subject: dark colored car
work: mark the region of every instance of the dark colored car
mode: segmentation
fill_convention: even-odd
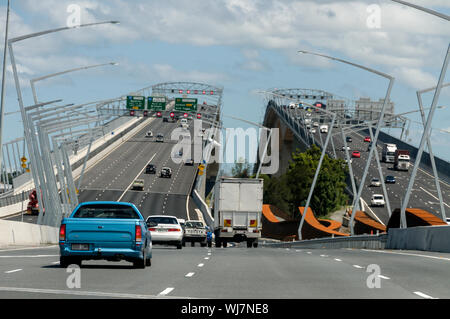
[[[171,178],[172,173],[171,169],[167,167],[163,167],[161,170],[160,175],[162,177],[166,177]]]
[[[396,180],[394,176],[389,175],[387,176],[386,177],[385,182],[388,183],[396,183]]]
[[[152,164],[148,164],[146,167],[145,173],[148,174],[155,174],[156,172],[156,165]]]
[[[346,142],[352,142],[352,138],[349,136],[346,137]]]

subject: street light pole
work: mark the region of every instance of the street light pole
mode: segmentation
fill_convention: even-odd
[[[26,116],[24,106],[16,64],[14,54],[13,47],[13,43],[27,39],[35,37],[60,31],[103,24],[115,24],[120,23],[117,21],[108,21],[104,22],[85,24],[81,25],[72,27],[65,27],[43,31],[22,36],[10,39],[7,41],[13,73],[14,80],[18,99],[19,107],[21,112],[24,129],[24,135],[26,143],[27,144],[30,157],[30,162],[32,163],[31,168],[33,179],[37,185],[41,185],[43,181],[39,181],[34,164],[37,160],[34,156],[36,150],[33,149],[33,144],[31,141],[31,137],[35,132],[31,132],[28,124],[28,120]],[[40,211],[38,219],[38,224],[40,224],[42,217],[42,211]],[[36,187],[37,194],[40,196],[40,190]],[[3,116],[0,119],[0,123],[2,122]]]
[[[35,104],[39,104],[36,92],[35,83],[39,81],[65,74],[82,70],[85,70],[98,67],[112,65],[118,65],[118,63],[114,62],[110,62],[108,63],[98,64],[74,68],[59,72],[51,74],[50,74],[36,78],[30,80],[30,84],[32,91]]]
[[[373,69],[357,64],[333,57],[321,54],[309,52],[304,50],[299,50],[300,53],[316,55],[319,56],[336,61],[351,65],[370,72],[381,76],[389,80],[389,84],[380,114],[376,128],[375,136],[369,151],[368,158],[359,187],[357,195],[354,199],[353,204],[352,215],[350,221],[351,234],[354,235],[354,230],[353,223],[354,217],[359,206],[359,201],[365,182],[369,169],[374,150],[375,150],[379,134],[380,128],[384,118],[385,111],[391,92],[394,81],[393,77],[389,75]]]
[[[3,138],[3,124],[4,108],[5,90],[5,86],[6,64],[7,47],[8,37],[9,16],[10,10],[10,1],[8,0],[7,5],[6,25],[5,32],[4,50],[3,59],[2,83],[1,95],[0,110],[0,166],[1,168],[2,160],[2,146],[1,148],[3,142],[2,138]],[[6,180],[5,182],[4,180],[5,185],[7,184]]]

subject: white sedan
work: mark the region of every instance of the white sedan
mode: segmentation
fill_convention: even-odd
[[[371,200],[371,205],[374,206],[384,206],[385,204],[384,196],[380,194],[373,194]]]
[[[178,249],[182,249],[182,241],[184,232],[178,220],[175,216],[161,215],[152,215],[147,218],[147,223],[149,230],[151,233],[152,244],[175,245]]]

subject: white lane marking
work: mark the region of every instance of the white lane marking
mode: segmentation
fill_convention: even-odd
[[[416,291],[413,293],[423,298],[428,299],[438,299],[433,297],[432,297],[423,293],[419,291]]]
[[[122,194],[117,201],[118,202],[122,199],[125,194],[131,187],[134,182],[142,173],[146,167],[153,159],[156,155],[156,152],[145,165],[137,175],[132,181],[126,189]]]
[[[205,264],[202,263],[198,264],[198,267],[203,267],[204,265]]]
[[[428,194],[437,200],[439,200],[439,198],[433,195],[433,194],[426,190],[422,187],[419,188],[421,189]],[[450,208],[450,206],[444,202],[443,203],[443,204]]]
[[[53,257],[57,257],[60,255],[0,255],[0,258],[38,258]]]
[[[361,249],[364,251],[374,252],[390,254],[395,254],[402,255],[419,257],[435,259],[446,261],[450,261],[450,258],[434,256],[417,254],[411,253],[406,253],[387,251],[381,251],[365,249]]]
[[[383,275],[380,275],[377,277],[388,280],[391,278],[388,277]]]
[[[167,288],[158,294],[158,295],[162,295],[163,296],[168,294],[175,289],[172,287],[168,287],[170,288]]]
[[[155,295],[147,295],[133,294],[119,293],[97,292],[89,291],[67,290],[45,289],[28,288],[14,287],[0,287],[0,291],[17,292],[34,293],[43,294],[72,295],[85,296],[104,297],[121,298],[144,299],[148,299],[159,298]]]
[[[336,258],[333,260],[341,262],[343,260]]]
[[[320,257],[328,257],[328,255],[320,255]]]
[[[203,259],[208,260],[209,260],[209,257],[206,257]]]
[[[22,269],[17,269],[13,270],[7,271],[5,273],[9,274],[12,273],[20,271],[22,271]]]
[[[186,273],[185,277],[191,277],[196,273],[193,272],[191,272],[187,274]]]
[[[360,269],[364,268],[363,267],[358,265],[353,265],[353,267]]]
[[[52,246],[40,247],[27,247],[23,248],[5,249],[0,249],[0,253],[10,251],[30,250],[45,249],[50,249],[56,247],[58,247],[58,245],[50,245]]]
[[[307,254],[312,254],[312,252],[307,252]]]

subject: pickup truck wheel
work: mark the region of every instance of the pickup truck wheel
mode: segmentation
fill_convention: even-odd
[[[147,258],[149,259],[146,259],[146,261],[145,265],[149,267],[151,266],[151,258]]]
[[[177,245],[177,249],[182,249],[182,244],[180,243],[178,244]]]
[[[257,248],[258,246],[258,242],[254,242],[253,244],[253,248]]]
[[[252,242],[251,241],[247,241],[247,248],[251,248],[252,246]]]
[[[143,258],[141,259],[139,258],[134,261],[133,262],[134,269],[135,268],[144,269],[146,265],[146,258],[145,249],[143,253]]]
[[[67,268],[70,264],[70,258],[68,257],[61,256],[60,259],[60,266],[63,268]]]
[[[223,248],[226,248],[227,247],[227,243],[228,242],[224,241],[222,243]]]

